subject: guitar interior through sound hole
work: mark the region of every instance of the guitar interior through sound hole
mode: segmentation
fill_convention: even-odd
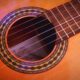
[[[8,30],[7,37],[7,44],[10,51],[15,57],[21,60],[28,61],[35,61],[42,60],[42,59],[47,57],[52,51],[54,49],[55,43],[56,42],[50,43],[50,42],[55,40],[57,38],[56,34],[54,33],[57,33],[56,32],[53,25],[44,17],[42,16],[40,17],[39,17],[35,19],[32,19],[35,17],[24,17],[18,20],[12,24]],[[52,35],[53,34],[55,34],[56,35]]]

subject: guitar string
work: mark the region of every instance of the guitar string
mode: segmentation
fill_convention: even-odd
[[[52,41],[47,44],[38,48],[37,50],[41,48],[54,42],[55,41]],[[2,69],[6,66],[2,66],[0,69]],[[57,37],[56,42],[58,39]],[[76,31],[79,29],[75,30]],[[69,34],[72,32],[68,33]],[[65,37],[64,35],[63,37]],[[35,52],[34,50],[33,52]],[[21,56],[21,58],[22,58],[22,57]]]
[[[19,24],[13,27],[12,29],[14,29],[14,28],[26,23],[30,22],[36,19],[36,17],[33,18],[29,20]],[[42,14],[37,17],[37,18],[42,17],[44,16]]]
[[[37,28],[31,31],[20,36],[16,38],[10,40],[16,40],[23,36],[28,34],[33,31],[44,27],[47,25],[49,25],[50,21],[49,23],[43,26]],[[58,25],[48,30],[45,31],[48,31],[52,29],[54,29],[61,26]],[[33,38],[41,34],[43,33],[41,33],[37,35],[32,37]],[[62,25],[66,23],[65,21],[63,24],[62,22]],[[74,19],[69,19],[71,20],[67,20],[70,21]],[[77,18],[80,17],[80,16],[75,17]],[[43,34],[45,32],[44,30]],[[40,20],[40,22],[41,22],[41,21]],[[38,21],[38,23],[39,23],[39,22]],[[32,25],[31,24],[31,26],[32,26]],[[30,26],[29,25],[29,27],[30,27]]]
[[[3,67],[4,67],[4,66],[3,65]]]
[[[80,30],[80,29],[75,29],[75,31],[78,30]],[[72,32],[67,33],[70,34]],[[50,41],[50,43],[51,43],[51,42]],[[43,46],[42,45],[42,47],[43,47]]]
[[[43,47],[52,43],[53,43],[53,41],[49,43],[37,49],[37,50]],[[2,69],[6,66],[2,66],[0,69]],[[75,30],[76,31],[79,29]],[[68,33],[69,34],[72,32]],[[57,37],[57,39],[56,42],[58,39]],[[64,35],[63,37],[65,37]],[[35,52],[34,50],[33,52]]]
[[[38,21],[38,22],[31,25],[22,29],[10,34],[9,36],[11,36],[15,34],[16,33],[20,32],[33,26],[41,22],[48,20],[49,19],[43,19],[45,20]],[[22,24],[21,23],[21,25],[22,25]],[[16,26],[15,25],[15,27],[16,27]]]
[[[55,34],[52,34],[44,38],[39,40],[40,41],[35,42],[32,44],[31,44],[25,48],[29,48],[29,47],[34,45],[35,44],[39,43],[44,40],[51,36],[54,36],[58,33],[53,33]],[[64,31],[62,30],[58,31],[56,32],[59,32]],[[75,23],[71,25],[72,26],[76,25],[75,24]],[[63,29],[65,29],[69,28],[67,27],[65,28]],[[78,23],[80,22],[79,20]],[[32,39],[31,37],[30,40]],[[39,36],[39,35],[38,34],[38,36]],[[29,39],[28,38],[28,40],[29,40]]]
[[[78,1],[79,1],[80,0],[78,0]],[[4,66],[3,65],[3,67],[4,67]],[[0,67],[0,69],[1,69],[1,68]]]
[[[25,36],[30,33],[37,30],[37,29],[41,29],[41,27],[47,26],[51,23],[47,24],[38,28],[35,29],[22,35],[16,38],[10,39],[13,41],[20,39],[21,37]],[[41,35],[41,33],[39,34],[37,36],[35,36],[31,38],[37,37],[39,35]],[[54,28],[53,27],[53,29],[54,29]]]
[[[22,23],[22,24],[20,24],[14,27],[11,29],[15,29],[14,28],[19,26],[27,22],[34,20],[36,18],[32,18],[34,19],[31,19]],[[6,66],[3,65],[0,69],[2,69]]]
[[[33,19],[26,21],[22,23],[17,26],[18,28],[18,26],[30,21],[34,20],[35,19],[37,18],[33,18]],[[41,16],[40,14],[38,18],[42,16],[45,16],[41,14]],[[27,28],[29,28],[28,26]],[[47,19],[46,18],[46,20],[47,20]],[[40,22],[41,22],[41,21],[40,20]],[[34,24],[33,23],[33,25],[34,25]],[[16,26],[15,25],[15,27],[16,27]],[[13,26],[13,28],[14,28],[14,27]]]
[[[23,30],[31,27],[34,26],[39,23],[45,21],[49,19],[46,18],[33,24],[20,30],[18,30],[18,31],[13,33],[8,36],[10,36],[14,34]],[[13,27],[12,29],[21,25],[29,22],[36,19],[37,18],[33,18],[33,19],[26,21],[18,25]],[[76,18],[80,16],[80,15],[75,17],[73,18]],[[38,18],[42,16],[41,14]],[[72,18],[70,19],[69,20],[69,21],[73,19]],[[63,23],[65,23],[64,21]]]
[[[53,29],[54,28],[50,28],[49,30],[44,31],[44,32],[39,34],[36,36],[34,36],[27,40],[30,40],[40,35]],[[57,32],[59,32],[63,31],[61,30],[59,31]],[[53,34],[51,34],[53,35],[57,34],[55,33]],[[43,41],[46,37],[42,39]],[[14,40],[16,40],[15,37]],[[67,26],[66,29],[68,28]],[[49,37],[48,35],[47,37]],[[73,27],[73,24],[72,25]],[[13,40],[12,39],[12,41],[13,41]],[[40,39],[40,41],[41,41],[41,40]],[[36,41],[36,43],[37,43],[37,42]],[[51,36],[51,35],[50,35],[50,36]]]
[[[42,46],[35,49],[28,54],[35,52],[40,49],[54,42],[59,40],[61,38],[58,38]],[[75,29],[75,31],[80,30],[80,29]],[[62,38],[63,38],[67,35],[63,35]],[[25,55],[22,56],[18,58],[21,58],[25,56]],[[72,33],[73,32],[69,32],[68,34]],[[63,39],[63,41],[64,41],[64,40]]]
[[[45,47],[47,45],[60,39],[61,38],[58,38],[46,44],[45,43]],[[37,41],[37,42],[30,45],[26,47],[26,49],[35,44],[41,41]],[[42,46],[38,47],[38,49],[36,47],[36,51],[39,49],[43,47],[44,47],[44,45]],[[35,50],[32,50],[29,54],[33,52],[35,52]],[[63,35],[62,38],[66,36],[67,35]],[[72,33],[73,32],[69,32],[68,34]],[[49,37],[48,35],[46,38]],[[21,58],[24,57],[23,55]],[[80,22],[79,20],[78,24]],[[75,25],[74,23],[73,25]],[[79,30],[78,28],[77,30]],[[76,29],[75,30],[76,32]],[[53,34],[52,33],[52,35],[53,35]],[[51,36],[51,35],[50,34],[50,36]],[[44,39],[45,39],[45,38],[44,37]]]
[[[28,46],[28,48],[33,45],[34,44],[32,44]],[[31,52],[35,52],[33,51],[35,50],[31,51]],[[53,42],[56,41],[55,39]],[[42,45],[41,49],[43,47]],[[36,42],[37,43],[40,41]],[[58,39],[60,39],[59,37]],[[79,20],[79,22],[80,22],[80,21]],[[48,37],[49,37],[49,36],[48,35]],[[37,52],[37,49],[36,50]]]

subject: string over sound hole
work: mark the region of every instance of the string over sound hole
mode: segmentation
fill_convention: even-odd
[[[34,19],[34,17],[25,17],[18,20],[12,25],[8,31],[7,37],[7,41],[8,47],[12,54],[18,58],[22,60],[31,61],[37,61],[42,59],[46,57],[50,54],[53,49],[55,45],[55,42],[51,43],[50,42],[55,40],[56,38],[56,34],[55,34],[56,32],[53,25],[44,17],[42,16]],[[53,34],[55,35],[52,35]]]

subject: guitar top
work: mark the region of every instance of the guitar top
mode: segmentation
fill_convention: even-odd
[[[5,1],[1,0],[0,11],[0,80],[38,80],[64,80],[80,80],[80,75],[79,77],[80,71],[80,43],[80,0],[38,0],[16,0],[7,0]]]

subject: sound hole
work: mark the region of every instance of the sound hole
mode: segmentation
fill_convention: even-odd
[[[32,19],[35,17],[26,17],[22,18],[16,21],[9,29],[7,35],[7,44],[9,49],[12,53],[13,54],[18,58],[23,60],[30,61],[35,61],[40,60],[46,57],[50,54],[53,49],[55,45],[55,42],[50,43],[50,42],[55,40],[56,38],[56,33],[55,35],[51,35],[54,34],[56,32],[53,25],[46,19],[44,18],[46,17],[39,17],[35,19]]]

